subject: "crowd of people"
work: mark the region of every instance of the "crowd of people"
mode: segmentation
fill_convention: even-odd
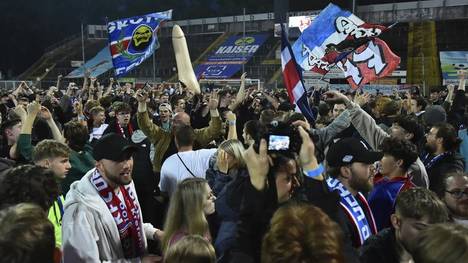
[[[309,100],[314,116],[313,121],[296,111],[285,90],[264,90],[247,84],[245,73],[241,76],[240,87],[206,85],[200,94],[186,85],[148,84],[138,89],[131,83],[121,84],[111,79],[103,86],[96,78],[85,78],[80,88],[72,82],[65,86],[60,75],[56,85],[44,90],[28,86],[24,81],[17,89],[2,93],[0,108],[2,141],[0,153],[0,262],[169,262],[352,262],[373,263],[377,262],[454,263],[468,262],[468,143],[465,75],[461,71],[458,86],[434,87],[426,98],[418,87],[390,94],[312,89]]]

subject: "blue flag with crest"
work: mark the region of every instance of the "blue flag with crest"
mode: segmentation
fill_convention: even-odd
[[[116,77],[121,77],[136,67],[153,54],[153,53],[159,46],[157,38],[157,31],[163,22],[172,18],[172,10],[155,13],[123,19],[113,21],[108,23],[109,42],[109,46]]]

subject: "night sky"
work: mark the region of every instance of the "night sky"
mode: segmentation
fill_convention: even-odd
[[[80,33],[80,26],[82,21],[86,24],[104,24],[106,19],[111,20],[170,9],[174,9],[173,20],[241,14],[244,6],[248,13],[273,12],[273,0],[181,0],[177,1],[171,0],[0,0],[0,33],[1,37],[0,46],[1,53],[0,64],[0,70],[4,75],[15,76],[21,74],[41,56],[46,48],[68,37]],[[330,1],[322,0],[290,0],[290,10],[314,10],[324,8]],[[380,2],[402,2],[387,0],[358,0],[359,4],[366,4]],[[349,6],[350,1],[349,0],[333,1],[344,7]]]

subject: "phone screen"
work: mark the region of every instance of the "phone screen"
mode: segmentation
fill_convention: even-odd
[[[268,145],[268,150],[271,151],[284,151],[289,150],[290,141],[290,137],[289,136],[279,135],[271,135],[269,136]]]

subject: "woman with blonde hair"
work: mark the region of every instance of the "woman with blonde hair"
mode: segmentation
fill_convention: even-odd
[[[189,235],[184,237],[178,242],[169,248],[165,256],[164,263],[183,263],[187,262],[196,263],[216,263],[216,256],[215,251],[212,245],[206,239],[199,235]]]
[[[222,142],[219,147],[215,165],[206,171],[206,177],[217,198],[215,205],[216,205],[217,217],[220,221],[220,225],[214,245],[218,255],[221,256],[229,249],[235,240],[236,229],[237,221],[239,217],[240,206],[243,195],[245,182],[249,180],[249,175],[246,168],[243,153],[245,150],[243,144],[238,140],[233,139]]]
[[[213,165],[210,165],[210,167],[206,172],[206,178],[215,195],[219,194],[226,184],[229,182],[241,172],[245,171],[245,162],[243,157],[243,153],[245,149],[240,141],[236,139],[229,139],[231,140],[226,140],[219,145],[217,155],[214,155]]]
[[[188,178],[179,183],[170,201],[169,207],[164,228],[164,237],[162,243],[163,253],[165,253],[170,247],[178,242],[182,237],[189,235],[198,235],[203,236],[206,240],[210,241],[211,239],[208,222],[207,221],[206,216],[214,213],[215,211],[214,200],[216,199],[211,190],[206,180],[201,178]]]
[[[245,168],[245,162],[243,158],[243,153],[245,149],[240,141],[236,139],[231,139],[225,141],[220,144],[218,148],[219,150],[228,154],[227,158],[229,158],[229,165],[228,169],[235,168]]]

